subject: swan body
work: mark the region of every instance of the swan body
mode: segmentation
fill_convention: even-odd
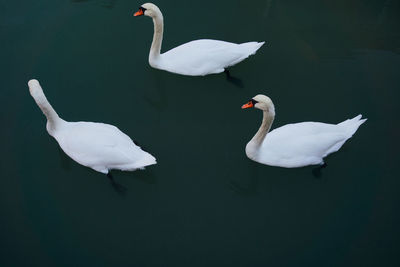
[[[153,40],[149,56],[149,64],[154,68],[163,70],[179,74],[193,76],[203,76],[209,74],[223,73],[225,69],[242,61],[251,55],[255,54],[258,49],[265,43],[263,42],[250,42],[239,44],[216,40],[204,39],[196,40],[183,44],[164,53],[160,54],[163,35],[163,16],[159,8],[155,4],[147,3],[141,6],[138,12],[135,13],[135,16],[145,15],[153,18],[154,28],[154,33]]]
[[[338,124],[331,124],[316,122],[305,122],[288,124],[268,132],[271,126],[275,116],[275,110],[272,101],[267,97],[263,95],[257,95],[248,103],[242,106],[242,108],[254,107],[263,110],[263,121],[260,128],[256,134],[246,146],[246,155],[252,160],[266,165],[290,168],[301,167],[309,165],[320,165],[324,164],[323,158],[332,153],[338,151],[347,140],[357,131],[358,127],[366,121],[366,119],[361,119],[361,115],[356,116],[355,118],[344,121]]]
[[[126,171],[132,171],[138,169],[142,169],[147,166],[156,164],[156,159],[150,154],[144,151],[131,140],[131,138],[122,132],[117,127],[108,124],[91,122],[69,122],[65,121],[59,117],[47,100],[39,83],[36,79],[28,82],[29,89],[32,96],[47,118],[47,122],[46,127],[49,134],[54,137],[62,149],[67,155],[80,164],[91,168],[99,172],[106,174],[112,169],[116,169]]]

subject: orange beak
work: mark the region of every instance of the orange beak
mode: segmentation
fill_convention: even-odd
[[[140,16],[144,15],[144,13],[142,9],[139,9],[138,11],[134,13],[135,18],[136,16]]]
[[[243,107],[240,108],[244,109],[254,107],[253,103],[254,102],[250,101],[249,102],[241,106]]]

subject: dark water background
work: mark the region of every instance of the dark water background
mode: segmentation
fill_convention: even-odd
[[[400,188],[399,171],[400,9],[399,1],[358,0],[170,1],[157,1],[166,18],[163,51],[193,39],[210,38],[236,42],[267,41],[257,54],[231,69],[231,73],[243,82],[242,88],[227,81],[224,75],[201,77],[185,77],[153,69],[148,65],[147,58],[153,32],[153,23],[148,17],[132,18],[141,2],[121,0],[56,1],[52,0],[22,1],[0,0],[1,141],[0,218],[0,266],[400,266]],[[244,151],[245,145],[258,129],[261,118],[259,110],[243,111],[239,107],[259,92],[270,96],[275,103],[277,116],[273,127],[308,120],[336,123],[361,113],[369,119],[340,151],[327,158],[328,166],[319,178],[312,174],[313,167],[287,169],[264,166],[247,160]],[[125,195],[117,194],[104,175],[81,166],[66,157],[45,130],[45,119],[28,92],[27,81],[32,78],[39,79],[49,100],[62,118],[70,121],[87,120],[114,124],[141,144],[158,159],[158,165],[132,173],[114,172],[115,179],[128,189]]]

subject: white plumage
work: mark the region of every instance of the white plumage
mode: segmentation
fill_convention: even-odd
[[[163,16],[159,8],[155,4],[147,3],[142,5],[139,11],[135,13],[135,16],[144,15],[152,17],[154,25],[154,33],[153,40],[149,56],[149,64],[155,68],[179,74],[193,76],[203,76],[209,74],[221,73],[227,68],[236,64],[242,61],[251,55],[255,54],[258,49],[265,43],[263,42],[250,42],[239,44],[232,43],[223,41],[206,39],[196,40],[183,44],[164,53],[160,54],[163,35]]]
[[[46,127],[49,134],[54,137],[64,152],[74,160],[83,165],[91,168],[99,172],[106,174],[112,169],[131,171],[144,168],[146,166],[156,164],[156,159],[150,154],[142,150],[139,146],[135,145],[131,138],[122,132],[117,127],[108,124],[91,122],[68,122],[61,119],[54,110],[47,100],[39,83],[36,79],[28,82],[29,89],[32,96],[47,118],[47,123]]]
[[[310,165],[324,164],[323,158],[332,153],[338,151],[341,147],[357,130],[360,125],[366,121],[366,119],[361,119],[361,115],[356,116],[355,118],[344,121],[338,124],[331,124],[316,122],[304,122],[284,125],[268,133],[274,119],[275,113],[275,109],[271,100],[267,97],[263,95],[258,95],[241,108],[253,107],[263,110],[263,121],[259,130],[246,147],[246,155],[251,159],[257,162],[268,165],[290,168],[299,167]]]

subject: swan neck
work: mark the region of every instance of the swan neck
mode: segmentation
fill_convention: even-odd
[[[149,58],[150,60],[155,59],[160,55],[162,42],[163,36],[163,17],[161,13],[156,16],[153,17],[154,31],[153,39],[150,52]]]
[[[49,131],[53,131],[57,129],[63,121],[58,115],[51,105],[42,91],[38,92],[37,92],[34,98],[37,104],[42,111],[45,116],[46,116],[47,120],[47,130]]]
[[[258,147],[262,144],[266,136],[270,129],[274,119],[274,115],[272,115],[265,111],[263,111],[263,117],[261,125],[259,129],[251,141],[253,143]]]

